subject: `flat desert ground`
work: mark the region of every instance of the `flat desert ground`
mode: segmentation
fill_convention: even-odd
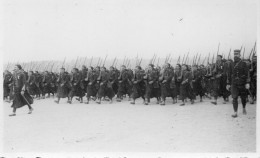
[[[142,99],[137,100],[135,105],[130,104],[126,97],[122,102],[115,102],[112,105],[105,101],[101,104],[97,104],[93,101],[88,104],[80,104],[75,98],[72,104],[67,104],[65,99],[61,99],[60,104],[55,103],[53,98],[35,100],[33,105],[34,110],[32,114],[27,114],[28,110],[26,106],[17,110],[17,116],[13,117],[7,116],[12,112],[11,103],[3,103],[3,121],[4,125],[3,134],[3,147],[5,153],[28,152],[175,152],[173,153],[186,152],[194,153],[201,152],[256,152],[256,104],[247,104],[247,115],[242,115],[242,106],[239,102],[238,118],[232,118],[233,108],[230,100],[228,104],[222,104],[223,100],[219,98],[218,105],[211,104],[209,99],[204,99],[203,103],[197,101],[193,105],[189,102],[184,106],[179,106],[180,102],[176,104],[172,104],[170,98],[167,98],[167,102],[165,106],[161,106],[155,103],[155,99],[151,99],[151,104],[147,106],[142,104]]]

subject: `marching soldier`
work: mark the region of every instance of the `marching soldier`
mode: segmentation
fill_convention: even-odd
[[[217,104],[217,99],[219,96],[223,96],[223,93],[225,89],[224,88],[226,87],[221,86],[224,84],[225,85],[224,81],[225,83],[226,81],[224,75],[224,64],[222,60],[222,55],[218,55],[217,57],[217,61],[216,62],[213,66],[213,74],[212,72],[213,78],[213,93],[214,101],[210,102],[215,105]],[[224,103],[226,100],[226,98],[224,98]]]
[[[118,82],[119,72],[112,66],[111,65],[109,72],[109,78],[110,76],[109,80],[112,86],[114,93],[117,94],[118,90]]]
[[[26,85],[29,94],[32,96],[36,95],[36,88],[35,81],[35,77],[33,73],[33,71],[29,71],[27,82],[27,87]]]
[[[131,91],[129,81],[129,74],[124,64],[123,66],[122,64],[120,74],[118,78],[118,82],[119,82],[118,86],[117,101],[120,102],[122,101],[123,97],[123,95],[128,94],[130,97]]]
[[[151,98],[155,97],[157,100],[157,104],[159,104],[160,99],[160,95],[159,82],[158,84],[159,77],[158,72],[154,69],[154,65],[153,64],[149,64],[148,71],[147,71],[145,76],[144,77],[145,81],[146,79],[146,83],[145,100],[145,105],[148,105],[150,101]]]
[[[167,97],[171,96],[170,82],[171,82],[173,75],[172,71],[170,67],[170,64],[166,63],[161,70],[160,75],[159,82],[160,80],[161,96],[161,105],[165,105],[166,96]]]
[[[10,86],[12,82],[13,78],[12,79],[12,74],[7,70],[5,70],[4,75],[4,82],[3,86],[4,94],[3,92],[4,96],[4,100],[5,98],[7,102],[10,102],[11,96],[10,97],[11,91],[11,86]]]
[[[72,102],[72,100],[74,96],[78,96],[81,104],[82,102],[83,104],[83,98],[84,94],[83,90],[80,86],[81,76],[77,68],[73,68],[72,73],[70,75],[70,80],[69,84],[72,85],[69,87],[71,87],[68,97],[69,95],[69,101],[67,102],[71,104]]]
[[[89,103],[91,97],[95,97],[97,92],[96,86],[97,82],[98,75],[95,71],[94,69],[93,71],[93,67],[91,67],[88,69],[87,78],[86,76],[85,80],[87,83],[87,100],[86,104],[90,104]]]
[[[134,104],[135,104],[135,100],[140,97],[142,97],[144,101],[145,97],[144,99],[145,89],[145,84],[143,80],[144,74],[144,73],[141,68],[140,66],[136,66],[134,71],[134,75],[132,81],[133,86],[131,96],[132,101],[129,103]]]
[[[250,71],[250,82],[251,80],[250,84],[251,82],[250,86],[251,96],[252,94],[251,99],[250,103],[253,104],[254,102],[255,100],[256,102],[257,92],[257,56],[254,55],[252,59],[252,61]]]
[[[240,50],[234,50],[234,63],[232,66],[231,72],[231,76],[229,76],[228,82],[227,89],[229,89],[231,84],[231,92],[233,100],[233,104],[234,114],[232,114],[232,117],[236,118],[238,116],[237,112],[238,108],[238,98],[240,95],[243,108],[243,114],[246,114],[246,99],[248,91],[250,87],[249,82],[250,84],[250,81],[248,73],[248,69],[246,63],[241,60],[240,56]]]
[[[115,95],[113,90],[112,87],[112,86],[109,80],[109,73],[107,72],[105,67],[102,67],[100,73],[100,77],[99,75],[98,80],[100,85],[97,93],[98,100],[97,98],[97,103],[100,104],[101,102],[101,98],[104,97],[104,98],[107,97],[110,99],[110,103],[112,103],[112,99]]]
[[[13,114],[8,115],[11,116],[16,116],[16,109],[19,108],[24,107],[22,106],[27,105],[29,109],[28,115],[29,114],[31,114],[33,110],[33,109],[31,106],[32,102],[33,104],[33,100],[32,98],[29,94],[26,89],[26,77],[22,70],[22,69],[21,65],[17,64],[14,68],[13,79],[13,90],[14,96],[13,103],[11,107],[13,108]]]
[[[61,68],[60,71],[60,73],[57,79],[58,88],[57,91],[57,100],[54,101],[58,104],[59,104],[60,98],[64,98],[68,97],[69,92],[70,88],[69,83],[69,76],[66,74],[65,69],[66,68]],[[69,101],[69,97],[68,99],[67,103]]]
[[[185,104],[185,102],[184,102],[187,97],[191,100],[191,104],[195,103],[194,102],[194,99],[191,93],[191,86],[192,76],[190,72],[188,70],[188,66],[184,64],[182,66],[182,73],[180,77],[181,79],[180,78],[181,83],[180,88],[180,93],[179,100],[183,101],[182,102],[180,105],[180,106],[184,106]]]

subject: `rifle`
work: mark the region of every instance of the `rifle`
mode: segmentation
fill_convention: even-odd
[[[103,64],[103,68],[104,66],[107,58],[107,54],[106,56]]]
[[[51,71],[49,72],[52,72],[53,67],[55,63],[56,62],[54,62],[51,68]]]
[[[139,63],[139,67],[141,65],[142,59],[142,57]]]
[[[88,57],[85,57],[83,64],[84,66],[87,58]]]
[[[91,66],[93,59],[93,55],[90,62],[90,66]]]
[[[196,65],[198,65],[200,60],[201,54],[200,54]]]
[[[63,63],[62,64],[62,68],[63,68],[66,58],[65,56]]]
[[[245,47],[244,48],[243,55],[243,59],[244,59]]]
[[[251,56],[253,51],[253,48],[252,48],[248,59],[250,59]]]
[[[231,47],[228,55],[228,59],[229,61],[231,51]]]
[[[179,57],[177,61],[177,64],[179,64],[180,58],[180,54]]]
[[[160,58],[158,58],[157,65],[158,68]]]
[[[185,53],[184,56],[182,60],[182,63],[180,64],[183,64],[185,57]]]
[[[157,56],[155,53],[155,56],[152,62],[152,65],[154,63]]]
[[[189,51],[188,54],[186,57],[185,63],[185,65],[189,54]]]
[[[96,66],[98,66],[100,61],[100,56],[98,62]]]
[[[75,69],[78,61],[78,57],[77,57],[74,67]]]
[[[112,68],[114,66],[116,59],[117,58],[115,58],[112,64]]]

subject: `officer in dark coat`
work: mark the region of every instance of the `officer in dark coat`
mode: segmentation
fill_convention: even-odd
[[[250,80],[248,71],[249,71],[247,66],[246,63],[241,60],[240,56],[240,50],[234,50],[234,63],[232,67],[230,79],[229,77],[228,82],[227,89],[229,89],[231,84],[231,92],[233,100],[233,104],[234,114],[232,114],[232,118],[233,116],[234,118],[238,116],[237,112],[238,108],[238,95],[239,97],[240,95],[243,108],[243,114],[246,114],[246,99],[248,91],[250,87],[249,82],[250,84]]]
[[[112,86],[114,93],[117,94],[118,90],[118,83],[119,71],[117,70],[112,66],[111,65],[109,72],[109,78],[110,76],[109,80]]]
[[[31,106],[32,102],[33,104],[33,100],[32,98],[29,94],[26,89],[26,77],[22,70],[22,69],[21,65],[17,64],[14,68],[13,79],[13,90],[14,96],[13,103],[11,107],[13,108],[13,114],[8,115],[11,116],[16,116],[16,109],[25,106],[23,105],[27,105],[29,109],[29,113],[27,114],[31,114],[33,109]]]

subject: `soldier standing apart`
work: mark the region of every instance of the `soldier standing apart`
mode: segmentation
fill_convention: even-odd
[[[234,64],[232,65],[231,72],[231,79],[229,76],[228,82],[227,89],[229,89],[231,83],[231,92],[233,100],[233,104],[234,114],[232,114],[232,117],[236,118],[238,116],[237,112],[238,108],[238,95],[239,97],[240,95],[243,108],[243,114],[246,114],[246,103],[247,91],[248,91],[250,86],[249,85],[250,81],[248,73],[248,68],[245,62],[242,61],[240,57],[240,50],[234,50]]]
[[[22,69],[21,65],[17,64],[14,68],[13,79],[13,92],[14,94],[13,103],[11,107],[13,108],[13,114],[8,115],[11,116],[16,116],[16,109],[25,106],[23,105],[27,105],[29,109],[28,115],[29,114],[31,114],[33,109],[31,106],[32,102],[33,104],[33,100],[32,98],[29,94],[26,89],[26,77],[22,70]]]

